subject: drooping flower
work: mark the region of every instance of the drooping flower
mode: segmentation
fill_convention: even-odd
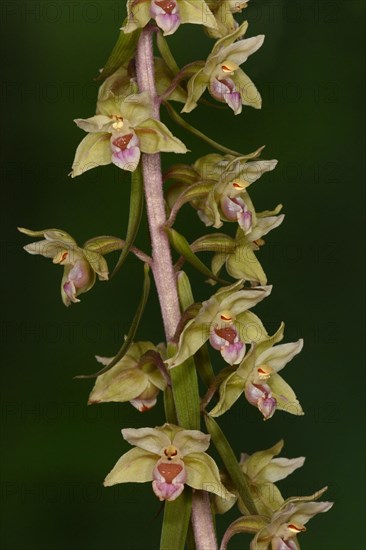
[[[319,496],[325,491],[323,490],[309,497],[294,497],[286,500],[279,510],[274,513],[265,526],[260,529],[250,544],[250,550],[299,550],[299,545],[296,538],[299,534],[306,531],[306,525],[309,520],[317,514],[329,511],[334,504],[331,502],[318,502],[310,501],[320,497]]]
[[[274,457],[280,453],[284,444],[283,439],[270,448],[262,451],[255,452],[251,455],[242,452],[239,464],[248,484],[252,497],[259,515],[270,516],[283,504],[284,500],[280,492],[275,483],[285,478],[299,468],[303,466],[305,460],[304,456],[292,459]],[[226,500],[215,497],[214,501],[216,510],[220,513],[224,513],[230,509],[237,501],[239,509],[243,514],[247,513],[245,505],[236,489],[232,486],[232,482],[225,473],[221,475],[223,482],[228,489],[237,496],[235,499]]]
[[[208,340],[213,348],[219,350],[224,360],[231,365],[240,363],[245,355],[246,348],[245,344],[265,338],[267,334],[259,318],[248,310],[269,295],[271,291],[271,286],[248,289],[243,289],[243,283],[240,281],[232,285],[219,290],[208,300],[203,302],[197,316],[186,324],[180,336],[177,350],[174,356],[166,361],[167,365],[171,368],[183,363],[186,359],[194,354]]]
[[[210,154],[200,158],[191,166],[185,166],[189,181],[182,181],[182,165],[170,170],[166,176],[170,179],[174,179],[178,182],[167,195],[168,204],[172,205],[179,194],[185,191],[188,185],[193,185],[199,183],[209,183],[207,193],[191,201],[191,205],[196,209],[201,220],[205,225],[220,228],[224,222],[236,222],[246,235],[250,234],[257,223],[256,213],[248,192],[249,187],[266,173],[273,170],[277,164],[277,160],[262,160],[258,159],[263,147],[254,152],[238,158],[228,155]]]
[[[208,491],[223,497],[230,495],[221,483],[218,469],[213,459],[205,452],[208,448],[210,443],[210,436],[196,430],[185,430],[172,424],[165,424],[155,428],[123,429],[122,434],[125,440],[136,447],[121,457],[104,481],[104,486],[111,486],[119,483],[134,482],[140,483],[152,481],[153,491],[160,500],[174,501],[183,492],[185,484],[195,489]]]
[[[151,409],[156,404],[158,394],[166,388],[167,382],[160,370],[152,360],[142,361],[143,356],[149,352],[161,352],[164,356],[165,352],[162,345],[156,347],[150,342],[135,342],[129,349],[122,359],[109,370],[97,378],[93,389],[89,397],[88,404],[95,404],[105,402],[129,402],[141,412]],[[109,365],[113,358],[108,358],[96,356],[97,360],[104,365]]]
[[[75,177],[82,174],[86,171],[95,167],[112,163],[121,169],[133,172],[137,168],[140,158],[141,152],[152,154],[159,152],[167,152],[184,153],[188,151],[181,141],[173,136],[167,127],[159,121],[152,118],[152,107],[148,92],[138,94],[131,94],[121,100],[118,96],[112,95],[107,99],[98,103],[98,111],[96,115],[87,119],[75,119],[76,124],[88,133],[77,149],[72,169],[71,176]]]
[[[177,30],[180,25],[185,23],[200,24],[210,28],[216,28],[217,24],[215,18],[204,0],[128,0],[127,4],[128,16],[127,24],[121,29],[126,33],[132,32],[139,28],[143,28],[147,25],[151,18],[155,19],[156,24],[163,30],[165,36],[173,34]]]
[[[229,35],[217,41],[203,68],[197,71],[188,82],[188,98],[182,112],[190,112],[197,106],[197,102],[207,88],[212,96],[219,101],[227,104],[236,114],[240,114],[242,110],[242,105],[246,105],[261,109],[261,97],[253,83],[240,67],[246,60],[262,46],[264,39],[264,35],[260,35],[246,39],[240,39],[247,30],[248,24],[245,22]]]
[[[262,237],[281,224],[284,219],[284,214],[278,215],[283,206],[279,204],[275,210],[258,213],[251,209],[253,222],[250,230],[246,234],[242,228],[238,228],[236,236],[236,246],[234,250],[229,252],[219,252],[214,255],[212,261],[212,270],[217,276],[225,263],[228,274],[237,279],[241,279],[262,285],[267,283],[267,278],[255,254],[265,242]]]
[[[271,418],[277,409],[296,415],[302,415],[303,411],[292,389],[277,372],[284,368],[289,361],[300,352],[303,346],[303,340],[292,343],[273,346],[283,338],[284,325],[282,324],[278,331],[272,336],[252,345],[250,350],[234,373],[230,374],[220,386],[220,401],[209,414],[215,417],[221,415],[229,409],[243,393],[249,403],[258,408],[265,420]]]
[[[51,258],[54,264],[60,265],[64,267],[64,271],[61,286],[61,295],[64,303],[67,307],[72,303],[79,303],[78,295],[86,292],[92,288],[96,280],[96,274],[100,280],[108,280],[108,265],[103,255],[121,248],[121,243],[120,239],[113,237],[97,237],[86,242],[83,247],[79,247],[74,239],[67,233],[58,229],[47,229],[39,231],[34,231],[23,228],[17,228],[20,232],[33,237],[44,237],[44,240],[34,242],[27,245],[23,248],[32,255],[41,255],[47,258]]]

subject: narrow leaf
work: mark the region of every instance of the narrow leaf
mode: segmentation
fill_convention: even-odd
[[[226,286],[231,284],[231,283],[220,278],[215,275],[192,251],[188,242],[185,237],[178,233],[175,229],[165,228],[169,238],[169,240],[174,249],[199,271],[203,273],[206,276]]]
[[[172,387],[179,425],[187,429],[200,429],[200,400],[198,388],[198,383],[196,370],[193,358],[189,358],[186,362],[170,371],[172,382]],[[182,311],[188,309],[194,302],[189,280],[185,273],[181,272],[178,277],[178,293]]]
[[[176,425],[178,424],[175,407],[173,394],[171,386],[167,386],[165,390],[164,391],[164,408],[166,421],[169,423]]]
[[[149,266],[145,263],[144,268],[144,280],[142,296],[134,317],[131,324],[129,331],[120,349],[117,354],[109,364],[96,373],[88,375],[80,375],[73,377],[76,379],[85,379],[96,378],[113,368],[125,355],[133,342],[144,310],[148,299],[150,288]]]
[[[235,156],[235,157],[243,155],[236,151],[230,149],[216,142],[207,136],[184,120],[174,109],[169,103],[165,101],[164,104],[167,110],[169,115],[172,119],[174,121],[182,127],[197,137],[204,141],[217,150],[221,152]]]
[[[191,512],[192,498],[191,490],[186,485],[183,493],[173,502],[166,501],[165,503],[163,524],[162,529],[160,545],[160,550],[184,550],[186,541]]]
[[[235,454],[221,429],[215,420],[208,415],[205,415],[205,421],[208,432],[211,434],[212,440],[230,476],[233,483],[249,513],[255,515],[257,512],[248,484],[236,458]]]
[[[170,70],[175,76],[180,70],[173,56],[168,44],[161,31],[159,30],[157,34],[157,46],[160,53],[163,59]]]
[[[126,239],[117,263],[111,275],[111,278],[118,272],[124,263],[133,244],[137,235],[141,221],[143,209],[144,199],[143,179],[141,165],[139,165],[135,171],[131,175],[131,184],[130,201],[129,218]]]
[[[107,62],[102,71],[96,80],[104,80],[116,71],[123,64],[129,62],[135,53],[137,43],[142,29],[138,29],[133,32],[126,34],[121,30],[118,39],[109,57]]]
[[[215,378],[214,372],[212,366],[208,350],[208,346],[205,344],[198,350],[194,356],[194,360],[196,365],[197,371],[201,378],[204,383],[208,388],[212,384]]]

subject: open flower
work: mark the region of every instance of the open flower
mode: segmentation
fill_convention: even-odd
[[[270,516],[283,504],[284,500],[280,492],[275,483],[285,478],[299,468],[303,466],[305,460],[304,456],[292,459],[274,457],[280,453],[285,443],[281,440],[271,448],[262,451],[258,451],[250,455],[242,452],[239,464],[248,484],[252,497],[259,515]],[[239,509],[243,514],[247,513],[246,507],[237,491],[232,487],[232,483],[225,472],[222,476],[223,482],[228,489],[237,496],[227,501],[216,496],[214,500],[216,509],[220,513],[224,513],[230,509],[237,501]]]
[[[167,193],[168,204],[172,207],[179,194],[187,190],[187,186],[198,184],[207,184],[208,191],[203,195],[201,189],[198,198],[194,198],[189,202],[196,209],[201,220],[205,225],[220,228],[224,222],[236,222],[246,235],[251,233],[257,222],[255,210],[248,192],[249,187],[266,173],[275,169],[278,160],[262,160],[258,158],[263,148],[256,151],[238,158],[229,155],[209,154],[198,159],[192,166],[186,165],[179,165],[171,169],[166,175],[167,179],[176,180],[177,184],[173,185]]]
[[[261,109],[261,97],[253,83],[240,67],[248,58],[260,48],[264,40],[264,35],[260,35],[247,39],[239,40],[244,34],[249,24],[245,22],[229,35],[217,41],[203,68],[198,71],[188,82],[188,98],[182,112],[191,112],[197,105],[199,99],[207,88],[212,96],[219,101],[227,104],[236,114],[240,114],[242,110],[242,105],[246,105]]]
[[[268,281],[265,273],[255,254],[264,243],[262,237],[281,224],[284,218],[284,214],[278,215],[283,205],[279,205],[275,210],[256,213],[252,204],[250,209],[252,225],[246,233],[241,227],[237,229],[236,240],[236,246],[234,250],[229,252],[219,252],[214,255],[212,259],[212,272],[218,276],[224,264],[229,275],[237,279],[248,281],[254,284],[265,285]]]
[[[165,35],[170,35],[174,33],[182,23],[199,24],[216,29],[217,25],[215,18],[204,0],[128,0],[127,4],[128,16],[127,24],[122,29],[125,33],[129,33],[139,28],[143,28],[147,25],[151,18],[155,19],[156,24],[162,29]]]
[[[152,108],[148,92],[137,94],[132,94],[122,99],[117,96],[111,95],[109,99],[98,102],[98,113],[93,117],[86,119],[75,119],[76,124],[88,133],[77,148],[71,175],[75,177],[95,167],[112,163],[121,169],[133,172],[137,168],[140,158],[141,152],[152,154],[159,152],[167,152],[184,153],[188,151],[179,139],[175,138],[164,124],[152,118]]]
[[[88,404],[93,404],[105,402],[129,402],[141,412],[151,409],[156,404],[158,394],[166,388],[167,382],[160,370],[153,361],[148,359],[142,362],[143,355],[149,352],[159,350],[165,354],[161,344],[157,349],[151,342],[137,342],[132,345],[122,359],[109,370],[98,377],[89,398]],[[97,360],[104,365],[109,365],[113,358],[108,358],[96,356]]]
[[[121,248],[121,243],[120,239],[113,237],[97,237],[86,242],[83,247],[79,247],[74,239],[67,233],[58,229],[47,229],[39,231],[34,231],[23,228],[18,228],[19,231],[29,236],[36,237],[44,237],[44,240],[39,241],[28,244],[24,248],[27,252],[33,255],[41,255],[47,258],[51,258],[54,264],[60,265],[64,267],[64,271],[61,286],[61,295],[64,303],[67,307],[72,303],[79,302],[78,296],[86,292],[92,288],[96,280],[96,275],[102,280],[108,280],[108,264],[102,255]]]
[[[220,401],[209,414],[215,417],[221,415],[231,407],[243,393],[249,403],[258,408],[265,420],[271,418],[277,409],[285,411],[295,415],[302,415],[303,411],[292,389],[277,372],[284,368],[289,361],[300,352],[303,346],[302,338],[296,342],[273,346],[283,338],[284,325],[282,324],[278,331],[272,336],[252,345],[250,350],[235,372],[229,375],[220,386]]]
[[[296,538],[298,534],[306,531],[306,525],[309,520],[317,514],[329,511],[334,504],[330,502],[319,502],[309,501],[310,498],[314,499],[319,497],[324,490],[310,497],[288,499],[281,507],[278,511],[273,514],[267,525],[260,529],[250,544],[250,550],[298,550],[299,546]]]
[[[182,492],[185,484],[195,489],[208,491],[223,497],[230,496],[220,480],[219,471],[213,459],[205,452],[209,446],[210,437],[197,430],[185,430],[172,424],[165,424],[161,427],[133,429],[123,429],[122,434],[125,440],[136,447],[121,457],[104,481],[104,486],[111,486],[119,483],[132,482],[142,483],[152,481],[153,491],[160,500],[174,501]]]
[[[272,287],[260,287],[249,289],[242,289],[244,283],[240,281],[235,284],[217,291],[211,298],[203,303],[196,317],[186,324],[180,336],[177,350],[174,356],[166,361],[169,367],[174,367],[182,363],[191,356],[208,340],[213,348],[219,350],[224,360],[231,365],[240,363],[245,354],[246,343],[261,340],[267,334],[259,318],[248,310],[269,295]]]

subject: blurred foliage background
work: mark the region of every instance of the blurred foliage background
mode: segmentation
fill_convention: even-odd
[[[107,59],[124,17],[125,3],[106,0],[1,1],[2,42],[2,192],[5,204],[1,244],[3,269],[2,344],[2,398],[1,513],[3,550],[104,550],[158,548],[161,520],[160,505],[148,484],[103,489],[101,481],[127,447],[120,434],[120,428],[162,424],[162,403],[143,417],[129,405],[85,406],[92,382],[72,380],[74,375],[96,370],[95,354],[114,355],[129,324],[139,297],[143,267],[132,257],[112,283],[100,283],[75,306],[64,308],[59,293],[61,270],[40,257],[31,258],[21,249],[29,240],[16,232],[16,225],[33,228],[62,227],[80,242],[104,233],[124,236],[127,225],[129,178],[112,166],[92,171],[75,180],[68,178],[74,152],[83,135],[71,120],[93,115],[98,84],[93,80]],[[263,95],[263,110],[246,109],[240,118],[202,106],[186,118],[218,141],[247,153],[266,143],[264,158],[279,158],[279,166],[253,187],[252,197],[258,210],[284,203],[285,223],[269,235],[259,257],[274,287],[272,296],[255,309],[272,330],[283,320],[287,323],[287,342],[304,336],[305,350],[285,371],[285,378],[294,388],[307,414],[299,418],[278,413],[265,424],[256,410],[241,399],[220,421],[238,454],[267,448],[283,437],[285,441],[284,457],[307,456],[305,466],[280,484],[284,496],[307,494],[328,484],[327,499],[336,501],[332,511],[311,521],[300,541],[304,550],[364,549],[364,370],[362,358],[362,321],[364,290],[362,234],[364,218],[363,128],[364,116],[363,31],[364,1],[252,0],[245,14],[250,23],[248,35],[267,34],[263,48],[249,59],[245,68]],[[169,41],[180,65],[206,56],[212,44],[198,27],[184,26]],[[156,296],[152,296],[137,337],[161,342],[163,335]],[[178,227],[190,240],[205,232],[194,211],[187,206],[178,219]],[[186,157],[190,161],[212,150],[171,123],[170,128],[194,151]],[[205,299],[213,291],[190,269],[197,299]],[[240,535],[230,543],[233,550],[248,547],[249,538]],[[149,249],[146,223],[138,238],[139,247]],[[220,534],[238,512],[217,520]],[[163,163],[181,162],[182,158],[166,155]]]

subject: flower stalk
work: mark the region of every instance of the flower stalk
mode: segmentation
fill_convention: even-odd
[[[142,161],[147,213],[152,246],[152,270],[158,294],[167,341],[173,337],[181,316],[180,311],[176,280],[168,237],[164,229],[167,221],[165,211],[163,189],[163,179],[160,154],[156,153],[152,155],[142,154]],[[157,95],[154,78],[153,33],[153,28],[147,27],[142,32],[137,46],[136,63],[137,82],[141,92],[148,92],[152,100],[154,118],[160,121],[160,103]],[[192,508],[192,521],[195,540],[197,550],[216,549],[217,545],[209,498],[207,493],[201,491],[193,495]]]
[[[146,201],[146,206],[152,245],[152,270],[158,294],[167,341],[172,338],[180,318],[179,302],[177,292],[176,281],[168,238],[164,230],[166,219],[163,191],[163,183],[160,154],[142,154],[142,162]],[[155,85],[154,76],[153,44],[152,39],[154,31],[152,27],[147,27],[142,32],[137,46],[136,61],[137,80],[140,91],[149,93],[153,108],[153,116],[156,120],[160,120],[158,99]]]

